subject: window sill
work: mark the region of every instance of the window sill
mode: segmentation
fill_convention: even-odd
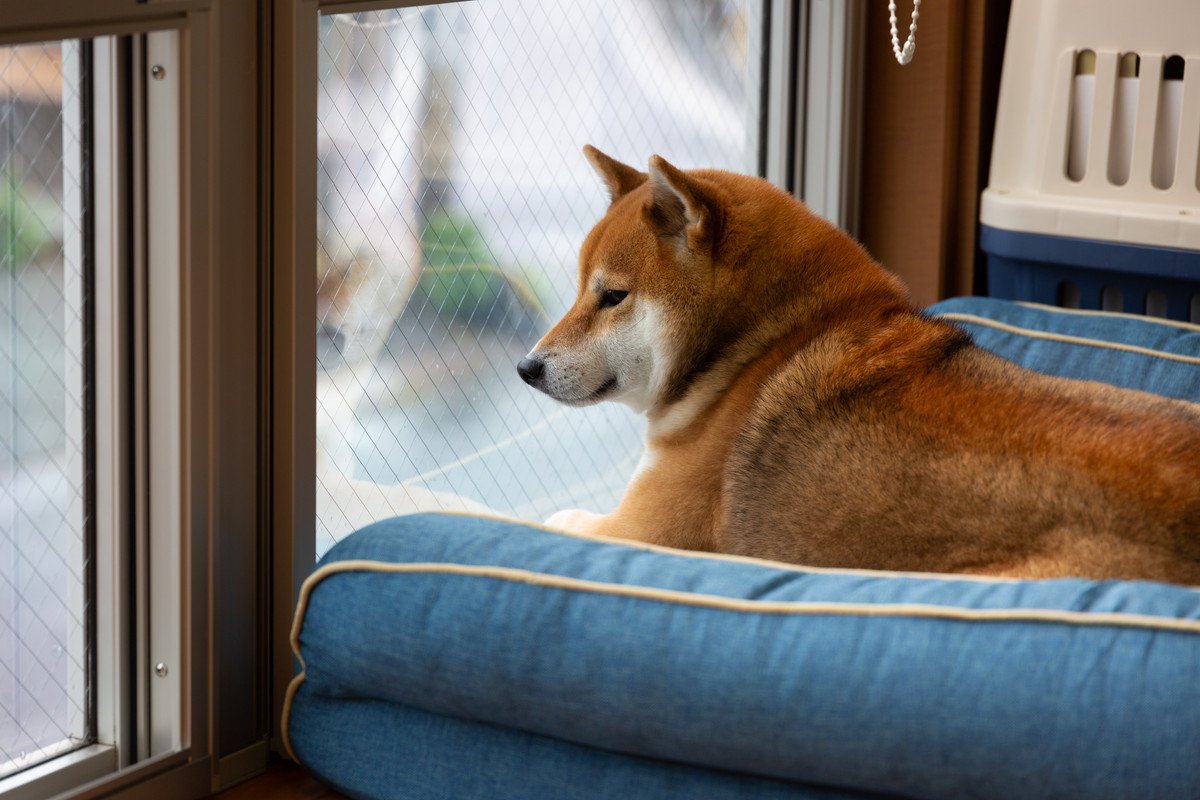
[[[63,755],[56,757],[0,780],[0,800],[20,800],[51,797],[101,777],[116,770],[117,765],[116,750],[112,746],[94,744],[81,747]]]

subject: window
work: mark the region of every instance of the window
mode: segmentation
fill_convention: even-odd
[[[606,512],[615,505],[641,453],[642,420],[620,405],[567,409],[523,385],[514,365],[571,303],[576,291],[578,246],[607,207],[607,196],[579,150],[586,142],[639,167],[655,152],[682,166],[759,171],[764,5],[760,0],[646,0],[617,4],[601,0],[483,0],[387,11],[325,15],[319,26],[317,305],[317,555],[354,529],[372,520],[417,510],[488,510],[537,521],[570,506]]]
[[[0,778],[90,742],[94,737],[91,582],[93,565],[93,425],[90,375],[93,369],[91,309],[92,261],[89,249],[90,186],[88,177],[87,72],[90,68],[90,43],[67,41],[0,48]]]
[[[155,755],[187,759],[187,586],[196,584],[185,553],[197,556],[184,507],[184,377],[188,358],[180,312],[192,302],[184,292],[183,190],[180,35],[172,29],[139,34],[0,46],[0,797],[48,797],[127,767],[134,774]],[[190,648],[204,659],[203,640]]]

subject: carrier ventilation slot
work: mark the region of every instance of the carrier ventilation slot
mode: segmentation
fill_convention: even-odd
[[[1176,161],[1179,145],[1183,93],[1184,59],[1177,54],[1164,60],[1156,117],[1151,179],[1152,186],[1159,189],[1169,189],[1174,183]]]
[[[1123,296],[1121,290],[1117,287],[1110,286],[1104,288],[1101,295],[1101,309],[1105,311],[1113,311],[1118,312],[1123,311]]]
[[[1193,323],[1200,323],[1200,294],[1191,296],[1189,314],[1189,321]]]
[[[1086,174],[1087,156],[1093,104],[1094,104],[1096,71],[1096,53],[1091,50],[1082,50],[1076,55],[1070,106],[1067,161],[1067,177],[1073,181],[1081,181]]]
[[[1076,309],[1080,308],[1080,290],[1075,282],[1067,281],[1059,283],[1058,290],[1058,300],[1057,305],[1063,308]]]
[[[1159,290],[1151,290],[1145,295],[1144,311],[1145,315],[1154,317],[1167,318],[1167,299],[1165,294]]]
[[[1129,181],[1132,156],[1134,132],[1139,92],[1140,58],[1136,53],[1125,53],[1120,56],[1115,89],[1107,175],[1110,182],[1115,185],[1124,185]]]

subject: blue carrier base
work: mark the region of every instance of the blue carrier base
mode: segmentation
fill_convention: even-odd
[[[1200,322],[1200,251],[1119,243],[1006,230],[982,225],[980,244],[987,257],[987,292],[990,297],[1051,305],[1142,314],[1157,307],[1159,313],[1172,320]]]

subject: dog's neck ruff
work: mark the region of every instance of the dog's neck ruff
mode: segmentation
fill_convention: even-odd
[[[772,354],[784,360],[814,340],[840,327],[844,320],[844,308],[814,309],[812,315],[806,318],[778,319],[753,330],[734,342],[724,355],[703,372],[692,379],[689,387],[677,401],[648,411],[648,437],[651,441],[672,436],[688,428],[713,407],[741,375]],[[910,312],[910,308],[902,298],[895,297],[870,312],[871,324],[882,327],[894,315]],[[867,324],[861,312],[858,318],[859,324]]]
[[[648,414],[648,437],[651,441],[671,436],[687,428],[716,403],[719,398],[732,382],[738,370],[726,360],[715,366],[694,381],[692,385],[680,399],[661,409],[652,409]]]
[[[690,384],[679,399],[664,406],[653,408],[648,412],[648,437],[651,441],[672,436],[692,425],[713,407],[743,372],[803,329],[802,325],[777,322],[750,331],[727,348],[724,355],[690,380]]]

